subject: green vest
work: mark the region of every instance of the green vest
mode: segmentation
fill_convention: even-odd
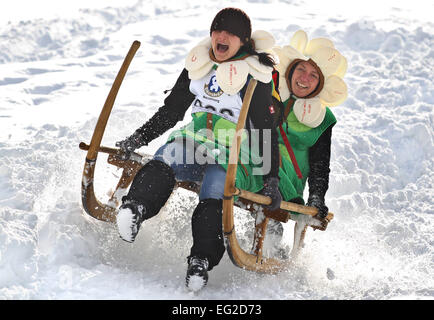
[[[282,127],[286,134],[294,153],[298,165],[302,174],[301,180],[297,175],[279,129],[277,128],[279,136],[278,140],[281,159],[281,166],[279,172],[280,181],[279,188],[284,201],[288,201],[296,199],[300,202],[304,202],[303,197],[303,193],[310,170],[309,165],[309,148],[313,146],[328,127],[333,126],[337,121],[330,109],[327,106],[325,117],[321,124],[315,128],[311,128],[299,122],[292,109],[282,125]],[[287,105],[290,99],[284,102],[285,107],[293,107]]]
[[[234,114],[241,109],[242,101],[239,93],[236,95],[224,97],[224,93],[219,91],[208,78],[214,74],[212,70],[208,75],[199,80],[192,81],[190,85],[190,90],[196,95],[196,99],[192,102],[192,121],[182,128],[171,133],[168,140],[168,144],[175,139],[182,139],[189,140],[195,144],[201,151],[195,153],[200,157],[205,154],[209,157],[202,157],[202,159],[209,158],[219,164],[226,170],[229,160],[230,149],[236,130],[236,119],[225,116],[222,111],[226,110],[231,106]],[[249,136],[245,130],[242,137],[235,184],[238,188],[253,192],[257,192],[263,188],[262,169],[262,157],[260,157],[258,148],[251,148],[250,145],[258,146],[258,138],[253,134]],[[211,108],[216,109],[212,112],[207,112],[207,108]],[[219,103],[215,102],[216,99],[221,99]]]

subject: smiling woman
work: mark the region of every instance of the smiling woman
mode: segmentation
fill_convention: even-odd
[[[320,77],[321,71],[317,69],[314,65],[307,61],[300,61],[295,67],[292,74],[291,83],[291,88],[294,95],[301,98],[305,97],[311,94],[317,88],[320,83]]]
[[[328,212],[328,208],[325,204],[325,195],[328,189],[328,185],[330,169],[331,139],[332,129],[337,120],[328,107],[340,104],[347,98],[347,86],[342,79],[347,69],[347,60],[335,47],[333,42],[326,38],[316,38],[309,41],[306,32],[299,30],[292,37],[289,45],[282,48],[277,47],[273,49],[281,62],[275,67],[279,72],[279,90],[283,111],[283,121],[279,128],[279,140],[281,144],[282,168],[280,175],[280,188],[283,198],[291,202],[304,203],[303,195],[307,181],[309,185],[309,195],[307,205],[316,207],[319,211],[319,216],[325,217]]]

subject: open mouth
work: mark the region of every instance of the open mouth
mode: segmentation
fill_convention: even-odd
[[[223,44],[217,43],[217,50],[219,53],[223,53],[227,51],[229,49],[229,45],[225,45]]]
[[[297,81],[296,83],[298,87],[303,88],[301,89],[306,89],[309,87],[307,86],[306,86],[303,84]]]

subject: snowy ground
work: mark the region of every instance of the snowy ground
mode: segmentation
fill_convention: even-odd
[[[241,0],[228,2],[188,1],[77,1],[72,2],[15,0],[16,7],[2,1],[0,8],[0,299],[385,299],[434,299],[434,213],[433,196],[434,46],[433,4],[428,1],[361,1]],[[133,245],[121,241],[112,225],[94,220],[82,212],[80,186],[85,153],[77,148],[80,141],[89,142],[98,116],[114,78],[131,43],[136,39],[142,43],[119,93],[103,142],[106,147],[130,134],[155,112],[164,99],[163,91],[170,88],[183,67],[184,57],[190,48],[208,34],[211,20],[220,9],[231,4],[244,9],[251,17],[254,29],[264,29],[273,33],[279,45],[286,45],[293,32],[302,27],[311,37],[330,36],[350,63],[346,79],[349,89],[349,99],[333,110],[339,122],[334,128],[330,187],[326,200],[335,217],[326,232],[308,230],[305,247],[295,268],[275,276],[262,276],[235,268],[226,255],[219,266],[211,272],[208,286],[198,294],[189,293],[184,286],[186,259],[191,243],[190,217],[197,199],[189,192],[176,192],[158,217],[146,224]],[[96,191],[100,198],[106,199],[119,174],[105,164],[102,155],[97,166]],[[140,152],[151,153],[165,140],[165,135]],[[292,225],[290,221],[284,233],[289,244],[292,240]],[[245,231],[250,220],[240,218]]]

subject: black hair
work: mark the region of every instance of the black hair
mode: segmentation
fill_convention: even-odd
[[[254,48],[253,42],[251,41],[242,46],[241,49],[242,50],[251,55],[257,55],[260,63],[269,67],[273,67],[277,64],[276,63],[273,58],[269,53],[264,52],[258,53]]]

